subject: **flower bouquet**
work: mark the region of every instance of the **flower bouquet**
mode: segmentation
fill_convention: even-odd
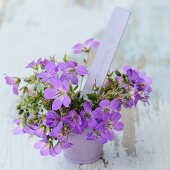
[[[69,59],[69,57],[65,55],[62,61],[56,61],[54,57],[50,57],[49,59],[39,59],[28,64],[26,68],[30,68],[33,70],[33,74],[24,78],[12,77],[5,75],[6,83],[13,87],[13,93],[19,96],[20,100],[16,107],[18,114],[14,122],[17,126],[12,132],[17,135],[22,133],[32,135],[37,137],[37,143],[33,146],[37,149],[40,149],[41,156],[55,156],[64,150],[67,158],[73,161],[81,163],[91,162],[101,157],[102,153],[102,146],[109,141],[114,141],[116,133],[123,130],[123,123],[121,120],[121,111],[122,107],[127,108],[135,107],[139,101],[142,101],[145,105],[148,104],[148,99],[151,92],[151,79],[143,72],[141,72],[129,66],[125,66],[122,73],[116,70],[107,74],[106,81],[102,87],[98,87],[95,81],[92,88],[93,92],[85,95],[81,95],[81,91],[83,87],[83,82],[88,73],[89,52],[99,46],[99,42],[93,39],[89,39],[84,44],[78,43],[73,48],[73,53],[76,54],[84,53],[85,57],[82,64],[76,62]]]

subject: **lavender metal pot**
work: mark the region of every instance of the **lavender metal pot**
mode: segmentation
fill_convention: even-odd
[[[64,156],[70,161],[74,163],[83,163],[81,164],[91,163],[96,161],[100,158],[102,157],[103,151],[103,145],[99,143],[96,141],[90,141],[86,139],[86,133],[82,133],[84,134],[76,135],[71,135],[69,141],[73,143],[73,145],[72,147],[65,150],[64,152]]]

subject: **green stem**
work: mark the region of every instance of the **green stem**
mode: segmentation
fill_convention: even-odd
[[[80,86],[80,91],[81,91],[83,79],[83,77],[82,75]]]

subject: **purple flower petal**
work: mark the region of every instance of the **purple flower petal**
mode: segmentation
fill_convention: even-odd
[[[131,67],[129,66],[125,66],[124,65],[123,70],[126,74],[127,70],[131,69]]]
[[[41,138],[43,137],[44,131],[42,128],[40,128],[34,131],[34,133],[35,135]]]
[[[96,140],[96,138],[94,134],[92,133],[94,132],[89,132],[87,135],[87,140]]]
[[[13,130],[13,134],[16,135],[21,134],[23,131],[23,127],[19,126]]]
[[[70,88],[70,87],[69,83],[65,80],[64,79],[62,85],[63,89],[67,90],[65,91],[68,92]]]
[[[60,132],[61,131],[63,127],[63,123],[59,123],[53,130],[53,131],[48,134],[53,137],[58,137]]]
[[[83,44],[79,43],[75,44],[72,48],[78,50],[82,50],[83,48]]]
[[[90,48],[97,48],[100,44],[100,42],[98,41],[94,41],[90,46]]]
[[[117,122],[114,124],[114,128],[116,131],[120,131],[123,130],[124,126],[125,125],[121,122]]]
[[[59,119],[58,121],[59,117],[58,113],[52,110],[50,111],[46,114],[46,125],[50,127],[55,127],[58,123]]]
[[[105,99],[101,101],[99,105],[102,107],[105,107],[109,105],[110,104],[109,100]]]
[[[36,149],[42,149],[46,143],[42,141],[40,141],[36,143],[35,142],[34,147]]]
[[[62,85],[62,81],[61,80],[56,78],[52,78],[51,80],[50,78],[50,82],[52,86],[56,89],[60,88]]]
[[[56,95],[56,93],[55,89],[51,88],[47,88],[44,92],[44,97],[47,99],[54,99]]]
[[[66,107],[68,107],[70,105],[71,101],[70,97],[67,95],[66,94],[63,101],[63,105]]]
[[[115,136],[113,132],[113,131],[108,130],[108,131],[105,132],[105,137],[106,135],[107,140],[111,141],[114,140]]]
[[[88,126],[89,128],[93,128],[97,125],[97,121],[93,118],[91,119],[89,119],[88,122]]]
[[[65,138],[65,140],[62,140],[61,143],[61,148],[65,150],[66,149],[72,146],[72,143],[68,142]]]
[[[107,142],[107,140],[105,136],[101,135],[98,139],[98,141],[102,144],[108,143]]]
[[[21,118],[17,118],[13,120],[14,123],[18,125],[21,123]]]
[[[13,87],[13,93],[17,95],[19,94],[19,92],[18,88],[19,88],[17,84],[14,84]]]
[[[63,123],[59,123],[54,129],[55,132],[60,132],[63,127]]]
[[[82,50],[73,50],[73,51],[74,54],[78,54],[82,52]]]
[[[87,75],[88,72],[86,67],[82,65],[79,65],[75,67],[77,73],[82,76]]]
[[[63,102],[61,98],[58,98],[54,100],[52,106],[52,110],[57,110],[61,108],[62,104],[62,102]]]
[[[76,85],[77,85],[78,81],[78,79],[76,75],[74,74],[72,74],[70,78],[71,82]]]
[[[75,132],[73,133],[80,134],[83,132],[81,126],[77,124],[77,126],[76,124],[73,130]]]
[[[91,38],[85,41],[86,46],[87,44],[89,47],[91,43],[92,44],[94,40],[95,39]]]
[[[119,111],[121,110],[121,103],[117,98],[111,101],[111,109]]]
[[[96,119],[101,119],[102,115],[102,108],[99,107],[95,109],[92,113]]]
[[[84,110],[87,112],[91,112],[92,108],[89,102],[85,102],[84,105]]]
[[[62,150],[60,146],[59,145],[55,145],[54,147],[50,149],[50,154],[51,156],[55,156],[60,153],[62,152]]]
[[[58,154],[62,152],[62,150],[60,146],[59,145],[55,145],[54,148],[55,153]]]
[[[41,155],[44,156],[48,156],[49,154],[49,146],[47,145],[43,147],[40,151]]]
[[[118,112],[114,112],[111,117],[111,120],[114,122],[116,122],[121,118],[121,114]]]
[[[36,66],[36,62],[34,61],[30,62],[26,67],[27,68],[35,68]]]
[[[110,118],[110,113],[107,112],[103,114],[103,118],[104,122],[107,122]]]
[[[8,85],[14,85],[16,81],[15,79],[6,75],[5,78],[7,86]]]
[[[41,80],[41,82],[45,82],[45,81],[49,80],[49,73],[45,72],[40,72],[42,73],[38,74],[38,78],[42,79]]]
[[[29,127],[24,127],[23,129],[23,133],[32,134],[30,135],[34,134],[34,130]]]
[[[46,65],[45,68],[46,71],[53,70],[57,67],[56,66],[54,62],[49,61]]]

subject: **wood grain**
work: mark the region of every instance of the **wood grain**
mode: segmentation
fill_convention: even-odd
[[[169,112],[170,108],[170,92],[169,88],[170,82],[169,76],[170,70],[170,50],[169,46],[170,42],[170,5],[169,1],[161,0],[145,0],[140,2],[133,0],[112,1],[108,0],[92,1],[78,1],[85,4],[81,6],[74,0],[69,1],[65,0],[60,1],[58,0],[7,0],[1,5],[0,12],[0,78],[0,105],[1,109],[0,114],[0,170],[170,170],[170,116]],[[17,98],[11,94],[11,88],[6,86],[3,79],[3,74],[24,76],[30,72],[24,69],[25,65],[34,57],[37,58],[56,54],[59,60],[66,52],[70,55],[71,48],[74,43],[83,41],[87,38],[95,36],[100,39],[113,7],[117,5],[128,8],[132,11],[132,16],[130,22],[122,40],[113,64],[113,69],[120,68],[124,65],[132,65],[137,68],[144,69],[153,79],[153,92],[151,96],[149,107],[145,107],[140,103],[136,109],[123,111],[122,119],[125,125],[124,131],[118,134],[114,142],[107,143],[104,147],[104,156],[98,161],[94,163],[85,165],[77,165],[66,161],[62,154],[54,158],[48,157],[44,158],[33,148],[36,138],[29,139],[27,135],[15,136],[12,133],[13,126],[12,119],[16,116],[15,107],[17,102]]]

